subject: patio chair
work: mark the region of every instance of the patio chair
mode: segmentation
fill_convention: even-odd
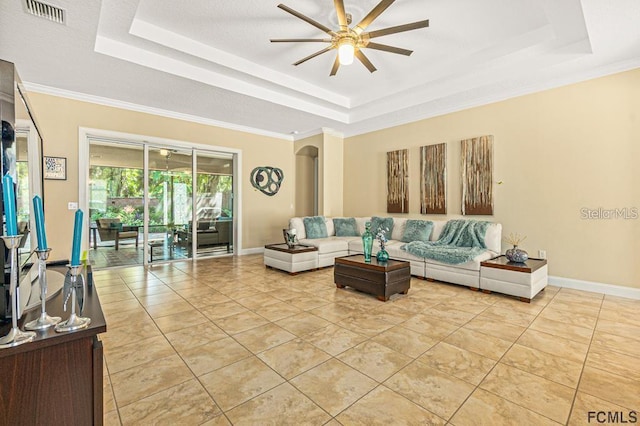
[[[96,220],[97,228],[101,241],[115,241],[115,250],[119,249],[120,240],[134,238],[136,248],[138,248],[138,242],[139,232],[137,226],[124,226],[119,218],[102,218]]]

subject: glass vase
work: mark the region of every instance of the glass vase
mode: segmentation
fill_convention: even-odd
[[[528,259],[528,254],[526,251],[519,249],[517,245],[513,245],[515,246],[511,249],[508,249],[505,254],[505,255],[510,262],[521,263],[525,263]]]
[[[376,256],[378,262],[380,263],[384,263],[388,261],[389,259],[389,255],[387,251],[383,248],[381,248],[378,252]]]
[[[365,262],[369,263],[371,262],[371,258],[373,243],[373,235],[370,230],[371,222],[365,222],[365,230],[362,236],[363,246],[363,250],[364,254]]]

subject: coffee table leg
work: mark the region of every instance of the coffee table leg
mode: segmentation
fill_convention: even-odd
[[[388,301],[389,298],[384,296],[377,296],[377,299],[384,302]]]
[[[346,286],[336,283],[336,287],[339,288],[343,288]]]
[[[406,290],[399,293],[401,294],[405,294],[404,295],[408,294],[409,289]]]

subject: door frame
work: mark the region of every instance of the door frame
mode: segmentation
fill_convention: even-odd
[[[79,127],[79,146],[78,157],[79,170],[78,203],[79,207],[88,214],[89,202],[89,191],[90,139],[98,139],[106,142],[111,141],[115,143],[131,142],[143,145],[145,155],[144,162],[145,176],[147,168],[148,156],[148,145],[164,145],[181,149],[191,150],[194,154],[199,151],[209,152],[220,152],[233,155],[233,207],[234,211],[233,232],[233,254],[237,255],[242,252],[242,183],[240,178],[242,171],[242,150],[223,146],[202,144],[179,140],[100,129]],[[82,238],[81,250],[89,250],[89,238]],[[148,238],[147,227],[145,227],[143,249],[146,254],[147,242]],[[148,203],[145,202],[145,222],[148,217]],[[145,177],[145,200],[148,193],[148,183]],[[143,257],[143,265],[148,266],[148,259],[145,253]],[[189,260],[197,259],[196,255]]]

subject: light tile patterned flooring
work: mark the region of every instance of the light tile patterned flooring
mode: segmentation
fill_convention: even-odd
[[[102,336],[105,351],[104,406],[106,424],[177,424],[186,425],[271,424],[390,425],[413,424],[492,425],[507,424],[588,424],[588,411],[624,412],[640,411],[640,301],[549,287],[529,304],[504,296],[471,291],[467,288],[413,279],[408,296],[399,295],[384,303],[371,296],[351,290],[334,288],[332,268],[293,276],[263,268],[261,255],[159,265],[147,272],[140,267],[95,272],[96,283],[108,324],[108,332]]]

